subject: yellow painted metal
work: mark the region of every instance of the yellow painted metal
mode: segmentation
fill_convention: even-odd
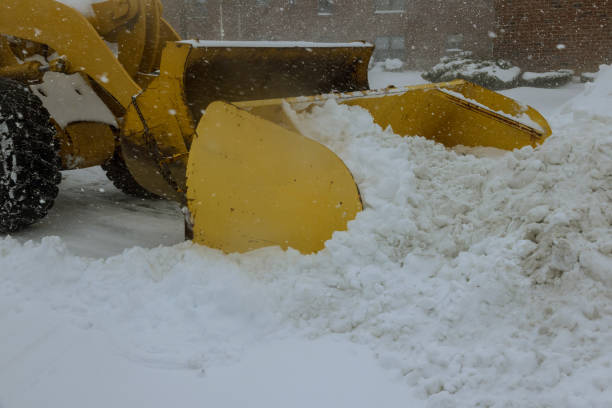
[[[0,33],[17,37],[47,45],[61,55],[65,55],[73,72],[85,72],[125,108],[130,104],[132,96],[136,95],[141,89],[130,77],[87,19],[75,10],[61,3],[51,0],[1,0],[0,5]],[[95,58],[91,56],[95,52]]]
[[[4,65],[0,64],[0,77],[9,78],[22,81],[39,81],[42,77],[40,68],[41,64],[36,61],[30,61],[22,64],[8,65]]]
[[[302,47],[277,47],[273,45],[266,46],[233,48],[226,46],[202,47],[189,42],[171,42],[166,44],[162,54],[159,76],[152,80],[144,91],[137,96],[124,117],[121,142],[125,161],[133,176],[142,186],[156,194],[179,200],[187,189],[185,178],[186,161],[197,122],[210,102],[217,100],[231,101],[266,97],[299,95],[306,91],[319,92],[341,89],[353,90],[367,88],[367,63],[372,47],[322,47],[309,50]],[[161,179],[168,181],[165,186]]]
[[[118,47],[118,60],[131,77],[134,79],[139,71],[140,64],[144,54],[146,40],[147,28],[146,24],[147,20],[144,15],[138,14],[130,24],[117,29],[116,40]],[[142,0],[138,1],[142,4]]]
[[[124,117],[121,141],[124,159],[131,173],[139,184],[153,193],[184,202],[186,162],[186,157],[195,129],[195,123],[185,102],[183,87],[184,65],[191,49],[188,44],[168,43],[164,49],[160,74],[149,85],[146,90],[137,96]]]
[[[87,18],[95,28],[97,32],[107,40],[112,41],[117,28],[127,24],[141,12],[141,4],[142,0],[106,0],[90,4],[94,12],[93,16]]]
[[[181,39],[179,35],[176,31],[164,18],[160,18],[160,43],[162,44],[161,49],[165,46],[166,42],[173,42],[178,41]],[[158,66],[160,65],[161,55],[160,51],[158,58],[159,58],[155,65]]]
[[[110,126],[104,123],[90,122],[75,122],[68,125],[57,135],[60,142],[60,156],[62,159],[62,169],[69,169],[84,168],[99,165],[112,157],[116,144],[116,138],[114,133]]]
[[[348,169],[336,155],[319,143],[223,102],[215,102],[208,107],[198,126],[197,137],[192,144],[188,166],[188,206],[193,219],[193,241],[228,252],[244,252],[267,246],[292,247],[306,254],[321,250],[334,231],[345,230],[348,224],[362,208],[358,190]]]
[[[291,119],[287,117],[282,104],[287,104],[297,111],[308,109],[313,105],[320,105],[331,98],[340,103],[364,108],[370,112],[375,122],[385,128],[390,125],[398,135],[418,135],[434,140],[450,147],[457,145],[474,146],[487,146],[510,150],[528,145],[535,146],[541,143],[552,133],[548,123],[537,111],[502,95],[462,80],[445,83],[431,84],[374,91],[269,100],[240,102],[235,105],[254,114],[285,126],[292,126]]]
[[[146,33],[144,38],[145,40],[142,60],[140,61],[139,72],[148,73],[152,72],[154,70],[156,61],[158,61],[158,56],[161,51],[160,47],[161,43],[160,33],[161,27],[161,18],[162,8],[159,0],[144,0],[144,5],[146,12],[140,13],[146,20]]]
[[[88,19],[103,38],[118,45],[118,57],[119,61],[129,74],[142,87],[146,87],[152,78],[151,73],[159,68],[162,48],[167,41],[177,41],[181,38],[162,17],[162,5],[160,0],[106,0],[92,5],[95,15]]]
[[[184,79],[185,96],[194,118],[198,119],[209,104],[214,101],[243,101],[319,94],[337,91],[348,92],[368,90],[368,64],[373,50],[372,46],[293,47],[269,45],[250,46],[243,44],[236,47],[229,45],[209,45],[204,42],[193,45],[185,64]]]
[[[43,74],[40,69],[41,65],[40,62],[34,61],[22,62],[16,58],[6,37],[0,37],[0,77],[10,78],[12,79],[28,81],[38,81],[42,79]]]

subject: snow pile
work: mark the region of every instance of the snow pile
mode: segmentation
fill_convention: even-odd
[[[559,71],[542,72],[538,73],[532,72],[525,72],[521,75],[520,86],[527,86],[549,88],[555,88],[567,84],[573,79],[574,71],[570,70],[557,70]]]
[[[592,121],[605,124],[612,125],[612,86],[606,86],[606,84],[612,84],[612,65],[601,65],[600,70],[596,76],[595,82],[585,84],[585,91],[581,94],[571,100],[561,108],[561,113],[565,115],[565,122],[579,121],[580,122],[588,122]]]
[[[442,57],[439,64],[422,74],[423,78],[431,82],[444,82],[456,79],[464,79],[479,85],[492,89],[506,89],[514,87],[518,82],[521,71],[519,67],[513,66],[510,62],[503,60],[491,61],[493,60],[480,60],[473,58],[471,52],[463,52],[456,55]]]
[[[374,62],[374,60],[370,60],[370,68],[369,73],[370,75],[384,72],[397,73],[402,72],[404,67],[404,62],[401,60],[396,58],[392,59],[388,58],[383,61]],[[418,73],[418,78],[420,78],[420,73]],[[372,88],[375,89],[375,87]]]
[[[404,64],[403,63],[400,59],[394,58],[396,59],[387,59],[383,62],[383,66],[386,71],[398,71],[402,69]]]
[[[581,82],[585,83],[586,82],[592,82],[596,79],[597,75],[597,73],[589,72],[582,72],[580,76],[580,78]]]
[[[149,250],[134,248],[110,259],[90,259],[71,256],[57,237],[23,245],[10,238],[0,239],[0,325],[6,345],[0,357],[0,400],[10,407],[38,390],[24,387],[27,372],[41,369],[31,359],[13,356],[32,355],[31,349],[62,328],[74,339],[96,337],[98,345],[143,366],[187,371],[205,377],[219,368],[245,358],[254,348],[278,339],[331,339],[369,347],[382,365],[420,401],[404,401],[408,406],[447,407],[499,406],[538,407],[609,406],[612,402],[612,355],[608,352],[612,339],[612,218],[610,188],[612,181],[612,118],[597,106],[612,106],[612,70],[604,68],[595,83],[551,120],[554,133],[540,149],[524,148],[494,159],[463,155],[420,137],[402,138],[373,124],[370,115],[359,108],[329,103],[297,118],[302,132],[330,146],[348,164],[359,186],[366,207],[344,232],[337,232],[320,254],[306,256],[272,247],[243,255],[228,255],[186,243],[174,247]],[[32,326],[41,326],[38,343],[31,339]],[[81,372],[53,374],[69,378],[86,376]],[[264,363],[258,376],[273,375]],[[21,321],[32,322],[27,330],[18,325]]]

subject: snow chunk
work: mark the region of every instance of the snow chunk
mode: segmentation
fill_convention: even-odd
[[[404,64],[401,60],[396,58],[397,59],[386,59],[384,62],[384,66],[385,70],[390,71],[394,71],[401,70]]]

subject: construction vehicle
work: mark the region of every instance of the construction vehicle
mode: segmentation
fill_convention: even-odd
[[[78,10],[68,5],[75,0],[2,0],[0,7],[0,231],[14,232],[45,216],[58,193],[59,171],[101,165],[118,188],[132,195],[173,199],[184,205],[188,229],[194,241],[227,252],[244,252],[273,244],[311,254],[323,248],[334,231],[343,230],[362,208],[359,191],[348,168],[330,149],[300,134],[293,124],[290,111],[303,111],[328,100],[366,108],[381,127],[391,126],[397,134],[425,136],[446,145],[487,146],[508,149],[539,145],[551,132],[546,120],[536,111],[496,93],[463,81],[369,91],[368,65],[374,47],[366,43],[328,44],[305,43],[183,41],[163,18],[160,0],[79,0],[89,11]]]

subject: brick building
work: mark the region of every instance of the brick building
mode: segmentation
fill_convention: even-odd
[[[578,71],[596,71],[599,64],[612,62],[612,0],[591,0],[587,1],[565,0],[495,0],[497,37],[494,41],[494,56],[509,59],[526,70],[539,71],[564,68],[569,68]]]
[[[185,38],[240,40],[270,40],[345,41],[365,40],[376,44],[376,59],[399,58],[416,67],[427,67],[434,63],[450,48],[470,49],[478,54],[490,55],[492,46],[488,33],[494,29],[494,14],[491,0],[474,0],[467,2],[460,0],[163,0],[167,17]]]
[[[612,0],[408,0],[163,0],[166,16],[185,38],[240,40],[369,41],[376,45],[375,59],[400,58],[413,68],[428,68],[450,49],[470,50],[479,56],[509,59],[526,70],[541,71],[563,68],[570,68],[580,71],[595,71],[600,63],[612,63]]]

